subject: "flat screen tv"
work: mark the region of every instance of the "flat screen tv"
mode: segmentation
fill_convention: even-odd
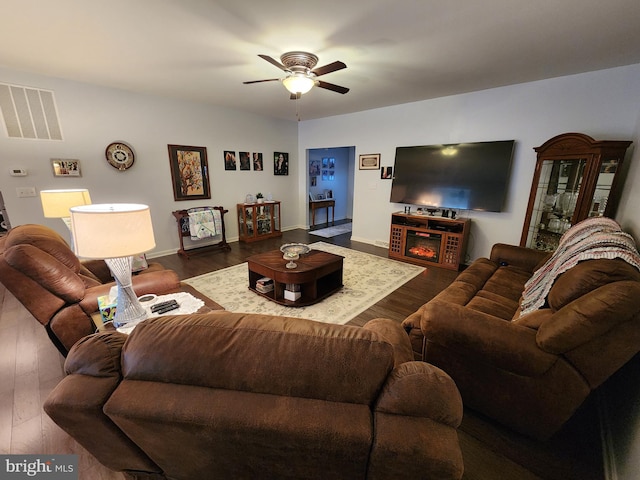
[[[438,209],[457,209],[499,212],[503,210],[510,178],[511,166],[515,140],[404,147],[397,147],[390,203],[400,203]]]

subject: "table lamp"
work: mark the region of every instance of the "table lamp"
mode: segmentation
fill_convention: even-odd
[[[116,311],[113,323],[116,328],[128,324],[136,323],[146,318],[147,313],[138,300],[132,286],[131,277],[132,256],[146,252],[155,247],[155,242],[149,206],[140,204],[94,204],[70,208],[74,251],[80,257],[90,259],[104,259],[114,276],[117,287],[117,296]]]
[[[72,207],[91,204],[91,199],[87,189],[59,189],[55,190],[40,190],[40,197],[45,218],[61,218],[65,223],[71,232],[70,215],[70,208]]]

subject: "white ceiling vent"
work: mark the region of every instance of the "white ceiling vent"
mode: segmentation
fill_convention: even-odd
[[[0,108],[8,137],[18,138],[50,140],[63,140],[53,92],[29,87],[0,83]]]

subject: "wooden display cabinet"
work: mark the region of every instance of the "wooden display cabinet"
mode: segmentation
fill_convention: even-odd
[[[617,207],[623,181],[621,177],[621,168],[627,149],[632,142],[628,141],[597,141],[586,135],[578,133],[568,133],[554,137],[535,149],[537,153],[537,161],[521,238],[520,245],[544,251],[553,251],[557,248],[560,237],[572,225],[588,217],[597,216],[613,217]]]
[[[281,213],[279,201],[266,201],[263,203],[245,203],[237,204],[237,214],[238,222],[239,240],[245,242],[251,242],[276,237],[282,236],[281,227]]]
[[[465,259],[466,249],[469,233],[470,219],[452,219],[448,218],[399,212],[392,214],[389,248],[389,257],[423,266],[435,266],[457,271]]]

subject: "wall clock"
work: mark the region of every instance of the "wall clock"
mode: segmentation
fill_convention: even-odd
[[[133,165],[135,156],[131,147],[122,142],[114,142],[107,146],[105,154],[108,163],[115,168],[122,171],[128,169]]]

